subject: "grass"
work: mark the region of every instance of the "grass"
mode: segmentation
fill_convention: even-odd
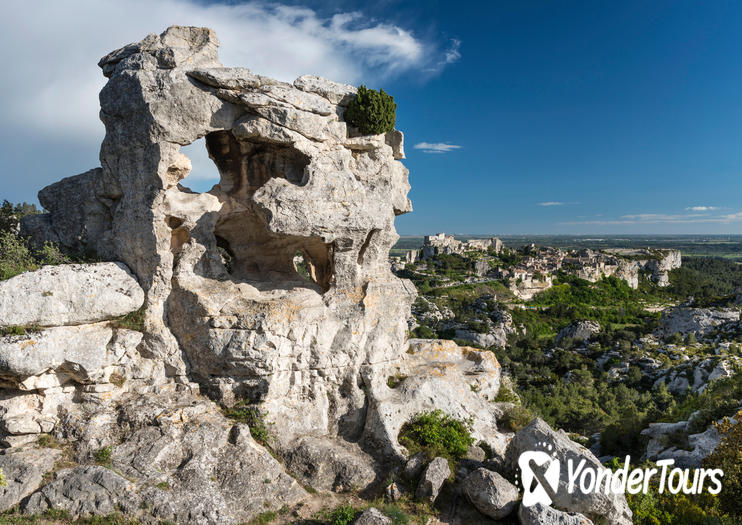
[[[144,314],[145,308],[143,305],[141,308],[111,321],[111,326],[114,328],[133,330],[143,332],[144,330]]]
[[[33,324],[31,325],[12,325],[5,327],[0,327],[0,336],[4,337],[7,336],[17,336],[28,335],[28,334],[41,332],[44,329],[38,325]]]
[[[104,447],[94,452],[94,458],[97,464],[106,467],[110,469],[111,465],[112,447]]]
[[[268,444],[271,438],[270,433],[268,429],[268,425],[258,407],[249,404],[245,401],[240,401],[234,407],[228,408],[223,408],[223,412],[226,417],[249,426],[252,437],[259,443],[264,446]]]
[[[78,525],[140,525],[140,521],[129,518],[120,513],[116,513],[105,516],[94,516],[84,517],[74,520],[68,512],[62,509],[54,509],[52,508],[39,515],[30,516],[21,514],[17,509],[13,509],[0,514],[0,525],[35,525],[70,524],[74,523]]]
[[[251,520],[248,525],[266,525],[276,520],[277,516],[277,513],[273,511],[268,511],[260,514]]]

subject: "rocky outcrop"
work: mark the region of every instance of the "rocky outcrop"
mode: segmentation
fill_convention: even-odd
[[[660,323],[660,334],[666,337],[678,333],[685,335],[692,333],[698,337],[705,336],[715,328],[728,322],[739,321],[740,317],[740,310],[728,309],[720,309],[677,307],[668,309],[663,311]]]
[[[6,485],[0,488],[0,512],[4,512],[16,506],[25,498],[37,490],[42,483],[46,473],[52,471],[55,463],[63,453],[59,450],[53,449],[10,449],[0,456],[0,468],[6,480]]]
[[[554,431],[542,419],[534,419],[530,424],[515,434],[507,449],[507,462],[514,471],[518,466],[518,460],[522,452],[547,449],[550,454],[564,464],[571,460],[576,464],[585,459],[586,466],[597,469],[603,468],[599,460],[586,448],[570,440],[564,431]],[[601,517],[608,523],[615,525],[630,525],[632,521],[632,513],[623,494],[596,492],[585,494],[575,490],[571,495],[568,490],[568,469],[561,468],[557,486],[552,499],[555,506],[570,512],[582,513],[590,517]]]
[[[501,380],[500,366],[492,353],[437,340],[406,340],[407,320],[416,293],[411,283],[393,276],[386,259],[396,239],[395,216],[411,211],[401,132],[362,137],[343,120],[344,112],[356,89],[313,76],[301,76],[292,85],[218,63],[216,35],[206,28],[175,27],[107,54],[99,64],[108,80],[99,97],[106,133],[100,152],[101,167],[57,183],[41,191],[40,200],[49,213],[23,221],[36,244],[49,240],[114,263],[61,267],[21,276],[1,286],[0,306],[21,300],[23,310],[2,324],[40,324],[45,330],[0,338],[0,440],[12,449],[38,440],[38,433],[52,433],[71,457],[69,465],[36,483],[45,463],[29,474],[18,475],[9,502],[22,498],[21,509],[30,515],[51,508],[66,509],[73,517],[120,511],[143,522],[241,524],[268,510],[295,505],[310,496],[300,483],[337,491],[378,488],[410,455],[398,440],[402,426],[420,412],[439,410],[470,423],[472,437],[488,451],[492,465],[503,465],[510,436],[498,430],[496,400]],[[209,192],[195,193],[182,184],[192,165],[180,148],[201,138],[222,179]],[[421,469],[418,497],[433,502],[451,469],[440,457]],[[580,506],[619,523],[620,501],[602,500]],[[558,434],[560,450],[577,446]]]
[[[560,344],[566,337],[574,341],[587,341],[600,332],[601,328],[599,322],[587,320],[588,321],[577,321],[560,330],[555,339],[555,344]]]

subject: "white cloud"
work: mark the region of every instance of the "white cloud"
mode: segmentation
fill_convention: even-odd
[[[421,150],[425,153],[433,153],[435,154],[446,153],[456,149],[460,149],[462,146],[445,143],[436,143],[420,142],[422,143],[415,144],[412,148]]]
[[[445,56],[445,63],[449,64],[458,61],[461,57],[460,51],[461,41],[457,39],[451,39],[451,47],[446,51]]]
[[[717,208],[719,207],[711,206],[694,206],[685,208],[688,211],[694,211],[698,212],[703,211],[711,211],[719,209]]]
[[[103,128],[98,118],[98,93],[106,81],[96,64],[98,59],[110,51],[176,24],[213,27],[221,41],[220,58],[225,65],[248,67],[262,74],[290,82],[300,74],[313,73],[343,82],[373,84],[403,72],[440,70],[439,63],[452,61],[458,53],[458,44],[446,54],[434,43],[423,41],[404,28],[380,22],[365,23],[360,13],[350,12],[324,18],[307,8],[252,2],[231,5],[202,3],[196,0],[75,0],[39,0],[32,2],[17,2],[5,6],[0,21],[0,58],[3,64],[4,81],[0,85],[0,112],[5,126],[21,126],[58,138],[102,137]]]
[[[562,206],[566,204],[564,202],[556,201],[549,201],[545,202],[541,202],[537,204],[540,206],[545,207]]]
[[[630,214],[621,216],[617,219],[609,220],[597,220],[561,222],[562,225],[618,225],[641,224],[686,224],[715,223],[724,224],[742,222],[742,212],[735,212],[735,213],[716,215],[705,213],[695,213],[677,214],[655,213]]]

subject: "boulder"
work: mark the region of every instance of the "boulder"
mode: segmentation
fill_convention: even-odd
[[[390,525],[393,523],[391,518],[388,517],[376,508],[372,507],[362,512],[354,521],[354,525]]]
[[[427,501],[431,503],[435,502],[444,483],[451,474],[450,468],[448,462],[445,458],[438,457],[431,461],[423,472],[418,484],[416,492],[416,498],[420,500]]]
[[[599,322],[587,320],[588,321],[577,321],[560,330],[555,339],[555,344],[559,344],[564,338],[570,338],[574,340],[586,341],[595,335],[600,332],[601,328]]]
[[[521,454],[527,451],[538,451],[550,446],[548,450],[562,465],[555,494],[554,505],[570,512],[582,513],[590,517],[598,517],[613,525],[630,525],[632,521],[632,513],[623,494],[606,494],[602,492],[585,494],[576,489],[571,495],[568,490],[568,470],[566,466],[570,458],[576,465],[584,459],[587,467],[598,469],[604,468],[598,459],[586,448],[570,440],[564,430],[555,431],[545,422],[538,418],[515,434],[507,450],[507,463],[514,471],[518,469],[518,460]]]
[[[403,471],[405,477],[409,480],[416,480],[422,472],[427,462],[427,457],[425,452],[419,452],[408,459],[405,464]]]
[[[376,476],[372,459],[356,446],[320,437],[305,436],[293,443],[286,453],[286,467],[306,485],[318,490],[333,490],[339,492],[363,489],[373,482]]]
[[[6,450],[4,454],[0,455],[0,469],[4,475],[7,485],[0,487],[0,512],[6,511],[16,506],[25,498],[37,490],[42,483],[44,475],[53,469],[55,463],[60,457],[62,452],[56,449],[42,448],[28,448],[20,450]]]
[[[662,336],[667,337],[677,333],[684,335],[692,333],[699,338],[706,335],[719,325],[740,320],[740,310],[730,309],[692,308],[686,307],[676,307],[667,309],[662,312],[659,331]]]
[[[582,514],[563,512],[548,506],[539,503],[529,507],[521,505],[518,511],[518,517],[521,525],[593,525],[592,521]]]
[[[500,519],[504,518],[514,511],[520,499],[520,495],[517,488],[498,473],[483,468],[479,468],[469,475],[463,482],[463,489],[472,505],[481,513],[494,519]]]
[[[46,266],[36,271],[23,273],[0,283],[0,327],[12,325],[36,325],[46,327],[87,324],[117,318],[140,308],[144,301],[144,292],[126,266],[120,263],[98,263],[94,264],[72,264],[56,266]]]

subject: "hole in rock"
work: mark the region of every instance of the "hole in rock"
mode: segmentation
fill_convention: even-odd
[[[209,191],[219,182],[220,176],[219,171],[212,160],[209,157],[206,145],[206,138],[202,137],[189,145],[180,148],[180,152],[189,158],[191,162],[191,170],[187,177],[179,181],[180,185],[193,192],[202,193]]]
[[[220,182],[208,191],[223,202],[215,223],[214,236],[224,266],[234,278],[252,282],[262,289],[289,288],[299,285],[317,286],[322,293],[330,289],[333,281],[332,246],[318,238],[271,231],[267,225],[271,215],[252,198],[259,190],[273,179],[282,179],[295,186],[303,186],[308,183],[309,175],[306,169],[310,161],[309,157],[291,145],[262,141],[258,137],[240,141],[229,131],[215,131],[191,145],[180,149],[192,159],[193,169],[187,181],[196,175],[196,181],[210,180],[202,173],[211,173],[201,168],[199,160],[193,161],[193,156],[201,143],[201,151],[208,152],[209,162],[217,167]]]

